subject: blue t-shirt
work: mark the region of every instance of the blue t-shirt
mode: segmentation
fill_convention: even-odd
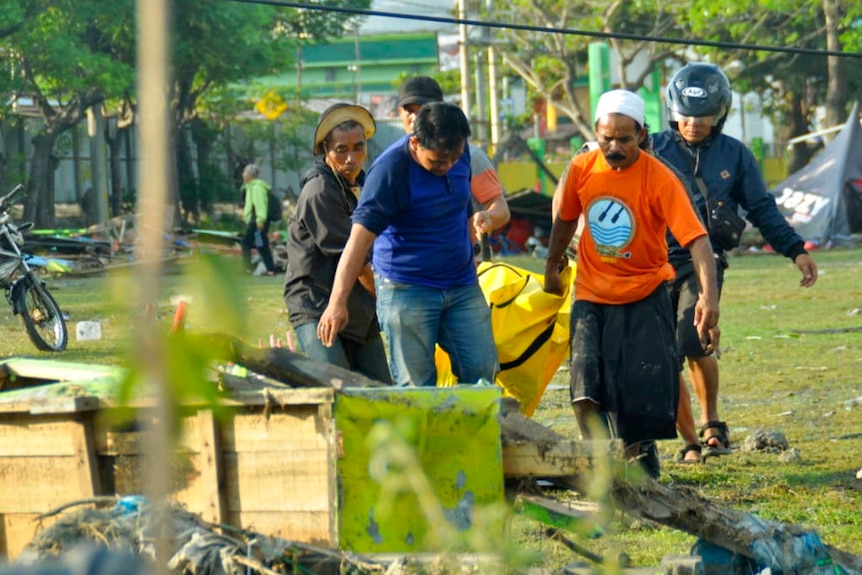
[[[368,172],[358,205],[351,219],[378,236],[374,243],[372,262],[375,272],[392,281],[444,289],[475,284],[477,280],[472,247],[468,232],[468,220],[471,214],[470,157],[465,146],[465,152],[445,176],[437,176],[421,167],[410,155],[408,148],[409,135],[394,143],[375,160]]]

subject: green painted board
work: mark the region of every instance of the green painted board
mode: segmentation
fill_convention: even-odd
[[[439,521],[447,532],[467,536],[480,509],[504,504],[504,483],[498,414],[501,391],[495,386],[459,386],[450,388],[347,389],[335,397],[335,421],[343,446],[343,455],[337,462],[339,489],[339,542],[342,549],[362,553],[395,553],[439,550],[442,539],[435,539],[434,534],[441,532]],[[489,528],[503,533],[503,519]]]

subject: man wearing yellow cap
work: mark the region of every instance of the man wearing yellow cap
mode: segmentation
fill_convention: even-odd
[[[666,166],[642,150],[649,142],[642,98],[627,90],[613,90],[602,95],[596,109],[595,128],[599,149],[573,157],[559,199],[559,209],[552,229],[545,271],[545,291],[561,293],[560,274],[565,252],[583,213],[586,223],[578,244],[578,270],[572,314],[571,399],[582,435],[588,439],[601,430],[624,440],[629,458],[638,458],[649,475],[658,477],[659,467],[655,439],[674,439],[678,391],[674,312],[664,283],[675,276],[668,261],[666,235],[668,228],[691,252],[701,289],[695,313],[697,332],[706,347],[719,346],[717,287],[712,252],[705,229],[692,206],[685,188]]]

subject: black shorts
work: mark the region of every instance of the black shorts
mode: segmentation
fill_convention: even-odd
[[[638,302],[622,305],[609,305],[577,300],[573,305],[571,319],[572,340],[570,393],[572,402],[586,399],[595,402],[606,415],[613,435],[623,439],[626,444],[653,439],[670,439],[676,437],[675,421],[679,395],[678,376],[678,360],[674,335],[674,315],[667,289],[663,284],[646,298]]]
[[[686,357],[697,358],[708,355],[701,345],[694,324],[694,312],[699,292],[699,284],[691,261],[677,267],[675,279],[666,283],[676,318],[676,337],[678,354],[680,359],[680,368],[682,368],[682,362]],[[717,286],[720,294],[723,283],[724,265],[717,258],[716,267]]]

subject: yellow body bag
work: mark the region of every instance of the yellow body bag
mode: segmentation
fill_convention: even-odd
[[[543,291],[544,276],[501,262],[481,262],[477,270],[480,286],[491,309],[491,323],[501,369],[495,381],[506,393],[520,401],[522,413],[530,417],[535,410],[547,385],[569,352],[571,290],[576,267],[572,264],[563,270],[561,277],[564,293],[560,296]],[[438,386],[452,386],[458,383],[452,371],[448,354],[438,347],[435,356]]]

